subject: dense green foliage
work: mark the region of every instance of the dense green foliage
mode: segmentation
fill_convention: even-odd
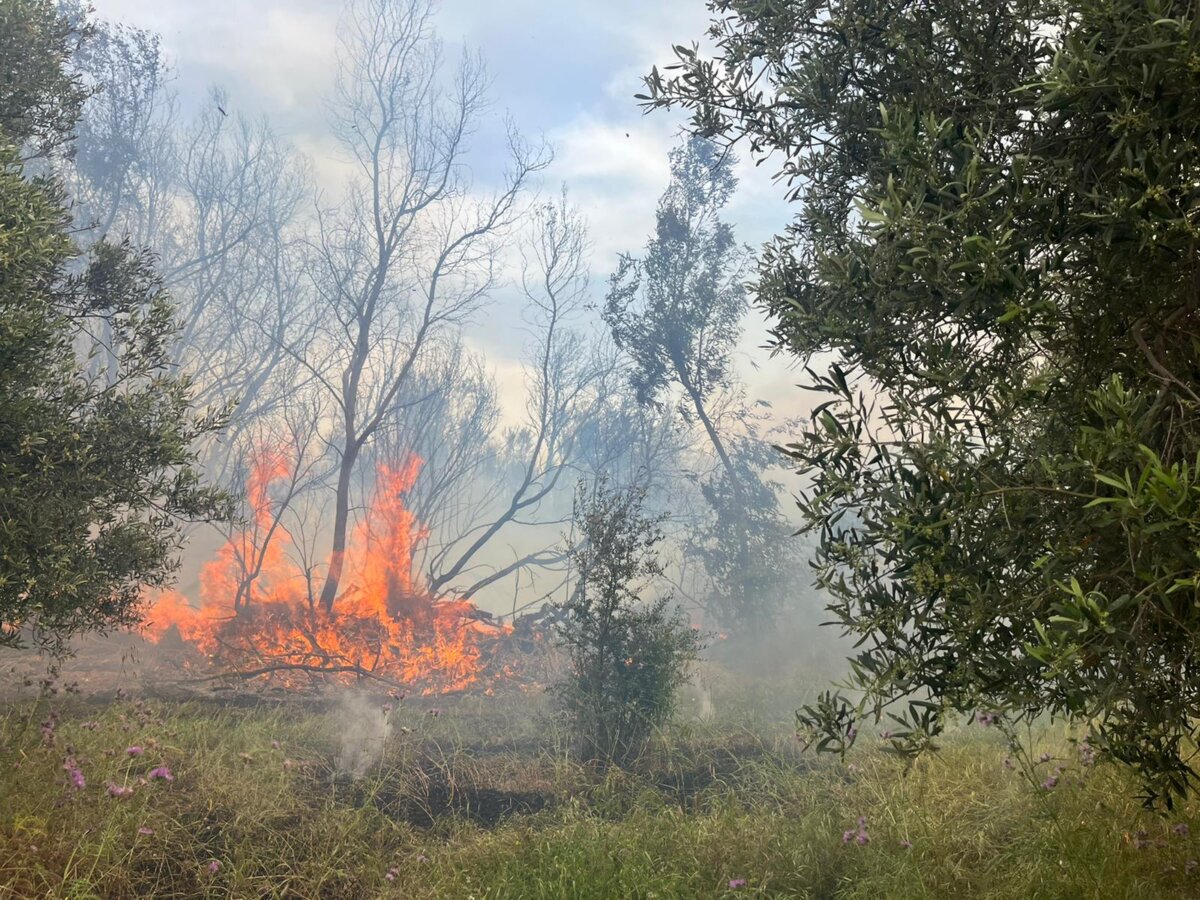
[[[73,633],[134,623],[142,584],[162,584],[169,574],[182,520],[210,517],[222,511],[220,496],[200,486],[193,467],[192,441],[216,425],[212,417],[195,417],[189,409],[189,383],[170,369],[168,351],[174,332],[171,307],[148,258],[127,246],[101,242],[81,261],[70,236],[72,225],[60,188],[47,178],[26,178],[18,145],[63,146],[65,121],[58,115],[78,94],[62,69],[70,29],[47,11],[53,4],[0,0],[0,21],[7,23],[0,47],[0,71],[12,74],[4,90],[4,119],[0,123],[0,645],[21,643],[23,636],[56,648]],[[54,65],[34,64],[46,53]]]
[[[570,555],[575,580],[570,598],[562,605],[557,637],[568,653],[568,668],[557,691],[576,738],[578,752],[585,761],[626,764],[638,757],[653,730],[667,721],[675,707],[677,692],[687,678],[689,664],[696,660],[701,640],[667,594],[643,598],[663,573],[655,548],[663,538],[658,522],[642,514],[643,491],[637,488],[614,489],[602,481],[588,489],[582,482],[577,491],[573,517],[575,533]]]
[[[940,731],[950,710],[981,710],[1008,723],[1049,711],[1092,723],[1096,747],[1140,769],[1151,801],[1180,794],[1197,778],[1188,761],[1200,706],[1200,572],[1200,151],[1200,10],[1183,0],[1024,0],[981,4],[961,0],[716,0],[715,61],[679,46],[677,69],[650,75],[647,103],[691,108],[696,130],[778,155],[798,218],[764,253],[757,295],[775,318],[780,346],[804,358],[831,351],[839,362],[815,374],[813,388],[829,395],[789,453],[812,480],[800,508],[821,542],[816,564],[837,620],[862,641],[854,671],[866,697],[857,707],[832,695],[801,713],[801,722],[827,749],[853,742],[856,715],[907,699],[894,727],[896,749],[915,753]]]
[[[0,104],[0,132],[6,141],[32,156],[43,156],[70,144],[73,129],[89,92],[80,79],[69,71],[69,61],[89,35],[87,27],[61,16],[55,4],[39,0],[3,0],[0,4]]]

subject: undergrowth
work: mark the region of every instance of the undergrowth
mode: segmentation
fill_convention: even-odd
[[[0,897],[608,898],[772,896],[825,898],[1190,897],[1200,895],[1195,805],[1163,818],[1140,809],[1132,782],[1116,769],[1090,766],[1061,730],[1049,728],[1034,737],[1032,778],[1006,759],[1009,753],[996,729],[964,724],[938,753],[906,770],[879,739],[864,737],[844,762],[804,755],[785,729],[746,720],[682,723],[657,734],[648,752],[631,769],[602,772],[571,762],[567,742],[533,697],[467,697],[430,704],[408,702],[384,713],[392,728],[379,756],[359,779],[336,770],[345,722],[336,709],[285,704],[252,708],[128,700],[97,704],[74,699],[13,703],[0,712]]]

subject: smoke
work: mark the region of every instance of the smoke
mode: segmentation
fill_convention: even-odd
[[[381,759],[392,730],[390,712],[375,699],[361,693],[349,693],[342,696],[334,715],[335,726],[338,730],[340,749],[337,759],[337,774],[360,778]]]

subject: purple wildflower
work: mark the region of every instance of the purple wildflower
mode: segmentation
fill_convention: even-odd
[[[107,782],[107,793],[112,797],[120,799],[126,798],[130,796],[134,793],[134,788],[130,786],[119,786],[112,782]]]
[[[976,716],[976,721],[981,725],[985,727],[989,727],[995,724],[998,719],[998,714],[991,712],[979,712]]]
[[[740,878],[736,878],[728,880],[728,888],[731,890],[737,890],[747,885],[746,879]]]
[[[1052,759],[1052,755],[1048,752],[1043,752],[1039,758],[1039,761],[1042,763],[1048,762]]]
[[[419,863],[428,863],[428,857],[423,854],[418,854],[415,860]]]
[[[221,863],[217,860],[213,860],[208,864],[207,869],[210,874],[215,875],[219,871],[221,867]]]
[[[1080,763],[1084,766],[1092,766],[1096,761],[1098,751],[1085,739],[1079,744],[1078,751]]]
[[[892,730],[884,730],[881,734],[881,739],[888,740],[892,738],[893,734]]]
[[[849,843],[852,839],[860,846],[864,846],[868,844],[870,840],[867,830],[867,816],[859,816],[855,828],[844,831],[842,837],[843,844]]]
[[[399,871],[396,867],[392,867],[387,870],[384,878],[390,882],[395,880],[399,873]]]
[[[125,753],[131,757],[138,757],[144,754],[144,748],[137,745],[126,747]]]
[[[1055,789],[1059,779],[1055,776],[1051,776],[1044,780],[1041,785],[1042,789],[1049,791]]]
[[[902,840],[898,843],[901,849],[910,850],[913,848],[912,842],[908,840]]]
[[[174,780],[174,776],[168,766],[163,765],[155,768],[150,771],[147,776],[150,780],[161,779],[170,782]]]
[[[63,769],[67,771],[71,785],[76,790],[82,790],[86,785],[86,781],[82,771],[73,757],[69,757],[64,761]]]
[[[388,715],[393,709],[393,705],[390,703],[384,703],[381,708],[384,715]]]
[[[137,834],[142,835],[149,836],[155,834],[154,830],[148,827],[142,826],[137,829]]]

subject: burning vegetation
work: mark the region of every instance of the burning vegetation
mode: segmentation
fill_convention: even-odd
[[[288,478],[295,464],[279,451],[262,449],[256,455],[246,490],[252,516],[201,570],[202,604],[198,609],[177,591],[164,592],[153,601],[144,632],[157,645],[179,640],[203,654],[217,670],[247,677],[266,676],[288,687],[299,687],[330,678],[344,682],[368,677],[430,695],[483,686],[513,668],[495,663],[497,644],[512,632],[512,626],[499,623],[468,600],[438,599],[424,589],[413,570],[414,546],[428,534],[404,502],[421,469],[422,459],[411,454],[400,468],[379,467],[372,502],[347,547],[342,569],[349,575],[330,611],[313,595],[311,575],[292,557],[293,538],[273,512],[271,484]]]

